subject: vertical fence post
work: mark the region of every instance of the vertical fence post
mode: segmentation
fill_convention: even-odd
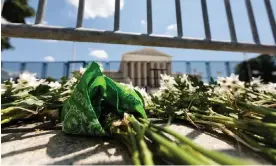
[[[208,81],[210,81],[211,75],[210,62],[206,62],[206,72]]]
[[[205,34],[206,40],[211,40],[211,34],[209,20],[208,13],[208,9],[206,0],[201,0],[202,12],[204,24]]]
[[[47,67],[48,63],[44,62],[42,64],[42,69],[41,78],[46,78],[47,72]]]
[[[110,65],[111,67],[111,62],[109,61],[105,61],[105,63],[107,67],[106,67],[108,71],[107,70],[109,78],[111,76],[110,69],[111,71],[110,67],[111,69]]]
[[[270,1],[271,0],[264,0],[266,8],[267,13],[269,20],[273,35],[274,41],[276,44],[276,23],[272,8]]]
[[[233,42],[237,42],[237,38],[236,33],[234,22],[231,8],[230,0],[224,0],[225,7],[227,16],[229,31],[230,31],[231,41]]]
[[[254,13],[252,7],[251,0],[245,0],[246,4],[247,11],[249,20],[252,33],[253,38],[255,43],[258,44],[260,44],[260,41],[258,32],[255,19]]]
[[[1,3],[1,14],[2,16],[2,11],[4,6],[5,0],[2,0]]]
[[[85,7],[84,9],[85,5],[85,0],[79,0],[78,12],[77,19],[77,25],[76,26],[77,28],[82,27],[83,21],[84,11]]]
[[[119,31],[120,23],[120,0],[115,0],[115,8],[114,23],[114,31]]]
[[[190,62],[186,62],[186,70],[187,74],[191,74],[191,67]]]
[[[151,0],[147,0],[147,34],[149,34],[149,36],[152,32],[152,1]]]
[[[26,67],[26,62],[22,62],[21,64],[20,71],[22,73],[25,71]]]
[[[88,62],[87,61],[83,61],[83,67],[86,68],[88,64]]]
[[[67,78],[69,77],[69,62],[64,62],[63,65],[64,67],[63,76]]]
[[[182,22],[181,9],[181,5],[180,0],[175,0],[176,15],[177,26],[178,36],[178,37],[182,37],[183,35]]]
[[[227,60],[227,62],[225,62],[226,72],[227,76],[230,76],[231,74],[230,64]]]
[[[35,24],[39,24],[43,23],[45,12],[47,1],[48,0],[39,0],[38,7],[35,20]]]

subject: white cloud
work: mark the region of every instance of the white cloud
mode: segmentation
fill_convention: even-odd
[[[176,31],[177,29],[177,25],[176,24],[172,24],[168,26],[167,29],[169,31]]]
[[[141,24],[144,25],[148,24],[147,23],[145,20],[141,20]]]
[[[55,61],[55,58],[51,56],[45,56],[44,59],[44,61],[52,62]]]
[[[89,55],[92,56],[96,57],[100,59],[107,59],[108,58],[108,54],[103,50],[90,50],[90,51]]]
[[[86,0],[85,3],[84,19],[88,19],[92,18],[93,19],[97,17],[101,17],[106,18],[110,16],[114,15],[115,7],[115,0]],[[79,0],[67,0],[68,3],[72,5],[77,9],[78,8]],[[120,8],[121,10],[124,6],[124,0],[121,0],[120,4]]]

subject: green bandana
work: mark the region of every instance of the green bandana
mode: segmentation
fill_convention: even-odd
[[[110,111],[114,111],[118,114],[122,116],[125,112],[132,113],[139,113],[137,114],[144,118],[147,118],[144,108],[144,102],[142,97],[140,93],[132,88],[130,88],[125,85],[116,82],[104,75],[102,73],[98,64],[93,62],[88,67],[78,83],[71,96],[66,102],[63,108],[61,117],[62,123],[62,130],[67,133],[73,134],[96,135],[101,136],[107,134],[99,120],[99,119],[105,110],[105,105],[109,104],[106,108]]]

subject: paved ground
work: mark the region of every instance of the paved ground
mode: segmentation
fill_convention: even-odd
[[[1,135],[1,161],[3,165],[19,164],[22,165],[37,165],[48,164],[52,165],[77,164],[91,164],[120,165],[122,164],[127,165],[132,163],[127,151],[121,144],[114,140],[102,138],[75,136],[67,135],[60,131],[56,130],[52,131],[28,132],[5,133]],[[270,164],[261,157],[248,149],[229,142],[223,141],[209,135],[204,134],[188,127],[184,127],[181,125],[172,125],[171,127],[180,133],[189,137],[199,144],[209,149],[214,149],[235,156],[240,156],[238,157],[253,159],[261,164]]]

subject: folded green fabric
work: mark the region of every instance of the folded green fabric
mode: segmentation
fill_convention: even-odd
[[[70,98],[66,102],[63,108],[61,116],[62,124],[62,130],[67,133],[73,134],[90,135],[96,135],[101,136],[107,134],[99,120],[104,111],[107,111],[103,108],[108,108],[108,111],[114,111],[119,115],[123,116],[125,112],[137,114],[143,118],[147,118],[144,108],[144,102],[141,94],[137,91],[122,84],[116,82],[106,76],[101,72],[100,67],[96,62],[92,62],[86,70],[76,86]],[[109,106],[105,107],[106,103]]]

